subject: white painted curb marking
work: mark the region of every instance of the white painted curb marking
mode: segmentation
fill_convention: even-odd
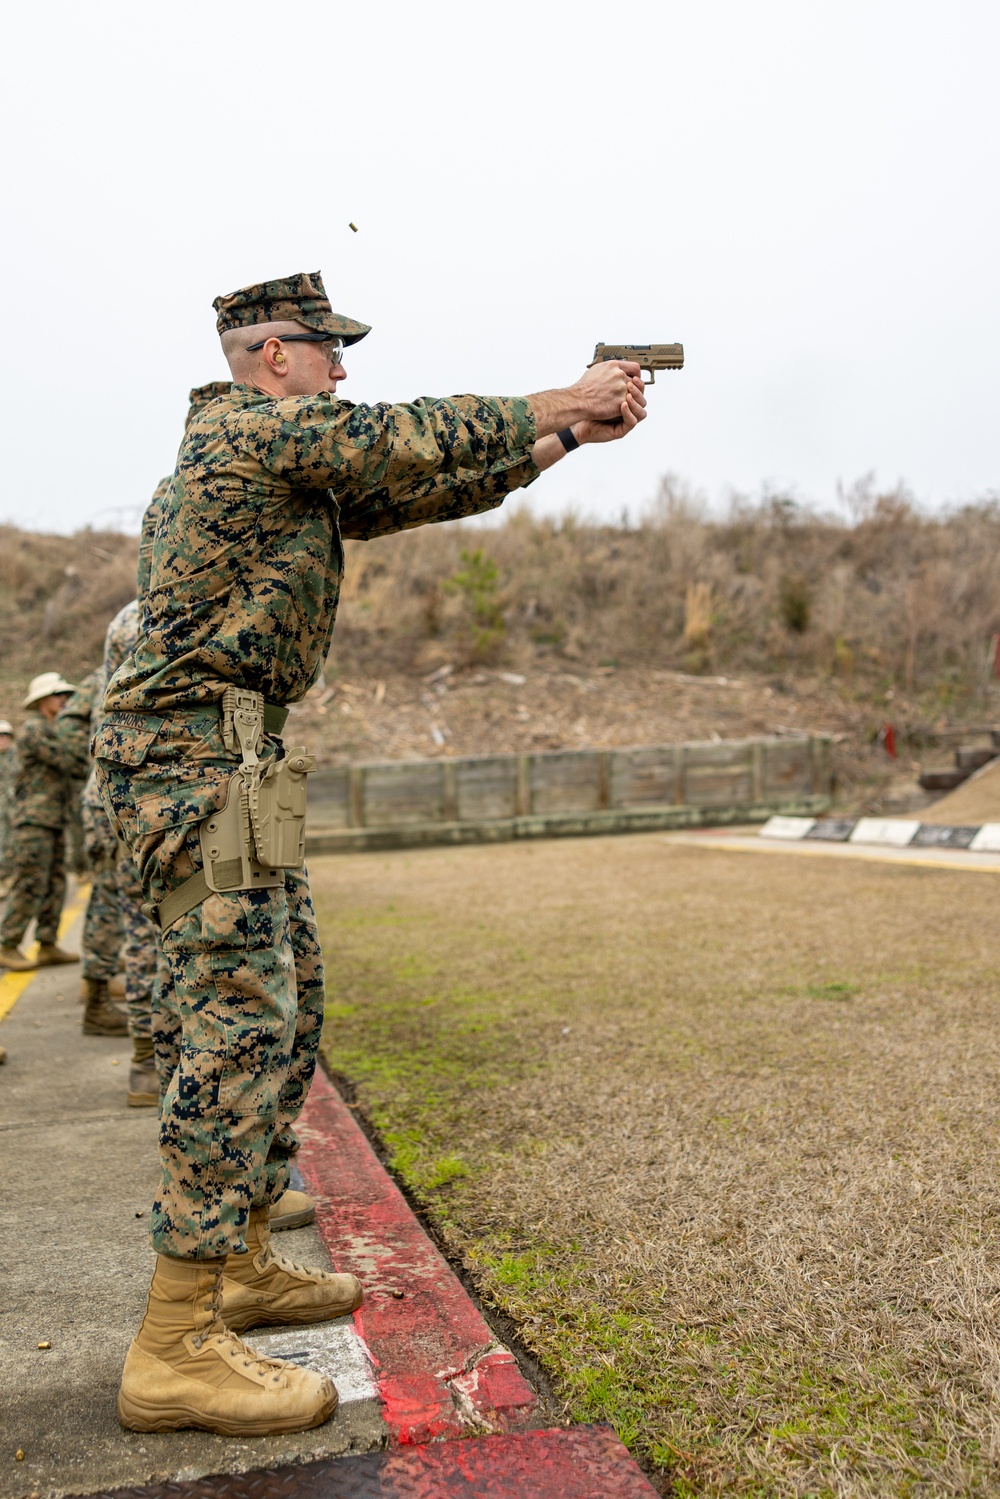
[[[861,843],[897,847],[905,847],[910,843],[920,827],[919,820],[901,820],[870,818],[861,818],[850,835],[850,843]]]
[[[307,1326],[299,1330],[284,1330],[275,1332],[249,1331],[245,1339],[249,1346],[262,1355],[284,1359],[328,1376],[335,1384],[341,1405],[363,1401],[374,1401],[378,1398],[369,1355],[351,1319],[342,1318],[335,1321]]]
[[[977,852],[982,851],[995,852],[1000,851],[1000,823],[993,822],[982,825],[969,845],[970,850]]]
[[[815,825],[817,819],[804,817],[774,815],[760,828],[760,836],[791,840],[803,839]]]

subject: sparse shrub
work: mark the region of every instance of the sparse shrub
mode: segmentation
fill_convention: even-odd
[[[832,669],[834,673],[843,676],[850,676],[854,667],[854,652],[849,642],[841,637],[834,640],[833,649]]]
[[[486,555],[482,547],[474,550],[463,549],[461,553],[462,567],[444,583],[445,592],[462,598],[467,617],[465,622],[470,638],[470,655],[472,659],[482,661],[494,654],[505,634],[505,624],[499,593],[499,569],[495,561]]]
[[[808,583],[801,574],[783,576],[780,583],[779,604],[781,617],[785,626],[790,632],[801,635],[808,629],[811,617],[811,598]]]
[[[713,601],[711,584],[704,582],[692,582],[687,587],[685,599],[683,641],[687,647],[697,649],[705,649],[709,644],[713,621]]]

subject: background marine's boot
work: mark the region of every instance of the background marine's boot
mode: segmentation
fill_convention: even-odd
[[[54,943],[40,944],[39,945],[37,962],[39,966],[55,966],[80,962],[80,955],[67,952]]]
[[[0,947],[0,967],[14,971],[30,971],[39,967],[38,963],[27,958],[17,947],[11,946]]]
[[[82,1023],[83,1034],[113,1037],[125,1036],[127,1032],[127,1022],[125,1016],[109,1001],[106,980],[88,979],[86,983],[87,990],[86,1003]]]
[[[131,1107],[157,1107],[159,1103],[159,1090],[158,1077],[153,1052],[153,1042],[149,1035],[133,1035],[133,1054],[131,1059],[128,1083],[127,1104]]]
[[[315,1205],[311,1197],[304,1192],[290,1188],[270,1207],[269,1228],[273,1232],[305,1226],[315,1221]]]
[[[158,1255],[145,1315],[127,1355],[118,1400],[118,1415],[123,1426],[134,1431],[166,1431],[192,1427],[232,1436],[273,1434],[306,1430],[324,1423],[337,1407],[337,1392],[328,1377],[283,1361],[258,1356],[225,1327],[220,1317],[220,1277],[225,1260],[199,1261],[176,1259]]]
[[[236,1332],[260,1325],[299,1325],[328,1320],[351,1313],[361,1305],[364,1291],[355,1276],[302,1267],[272,1252],[270,1245],[269,1213],[267,1207],[252,1209],[245,1234],[248,1253],[229,1255],[225,1263],[222,1284],[222,1316],[227,1327]]]
[[[127,1103],[128,1107],[159,1107],[159,1094],[158,1077],[154,1060],[150,1058],[143,1061],[131,1060],[128,1080]]]

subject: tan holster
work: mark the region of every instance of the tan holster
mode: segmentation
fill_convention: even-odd
[[[224,743],[230,751],[241,750],[241,762],[229,782],[225,806],[199,823],[199,838],[204,867],[165,898],[154,910],[162,931],[201,902],[210,891],[222,893],[282,886],[286,868],[301,868],[305,861],[306,775],[315,768],[315,757],[300,747],[290,750],[280,758],[259,759],[264,737],[264,703],[262,695],[229,686],[220,703]]]

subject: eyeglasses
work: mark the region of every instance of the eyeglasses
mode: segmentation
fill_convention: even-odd
[[[270,335],[278,338],[278,342],[316,342],[329,344],[330,348],[326,351],[332,364],[342,364],[345,345],[343,339],[338,336],[319,332],[280,336]],[[253,352],[262,349],[268,340],[266,339],[253,344],[246,346],[246,352]]]

